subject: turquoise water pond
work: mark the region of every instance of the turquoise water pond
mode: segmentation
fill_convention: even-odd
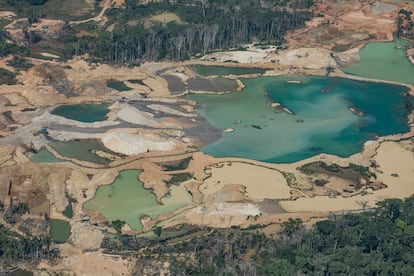
[[[393,42],[382,42],[370,43],[360,50],[359,54],[360,56],[360,61],[353,64],[347,67],[343,68],[344,72],[358,76],[384,80],[404,83],[414,85],[414,65],[410,63],[406,56],[406,52],[405,47],[410,43],[403,40],[397,40]]]
[[[56,108],[52,111],[52,114],[64,117],[70,119],[89,123],[94,122],[101,121],[105,120],[106,116],[109,111],[109,104],[77,104],[73,105],[63,105]]]
[[[154,194],[149,189],[145,189],[142,183],[137,179],[141,171],[137,170],[127,170],[120,172],[119,176],[112,184],[99,187],[94,198],[84,204],[85,208],[99,211],[108,221],[117,220],[124,220],[131,228],[141,230],[142,226],[140,219],[144,214],[154,218],[161,214],[166,214],[174,211],[191,203],[192,201],[191,197],[183,185],[175,186],[171,186],[170,196],[162,199],[162,205],[158,203]]]
[[[303,77],[263,77],[242,80],[247,87],[240,93],[236,92],[224,95],[191,95],[187,97],[197,102],[201,107],[199,111],[210,123],[219,128],[234,128],[234,133],[224,133],[223,138],[215,143],[206,146],[201,150],[214,156],[225,157],[233,156],[259,160],[269,162],[294,162],[323,152],[345,157],[360,151],[364,142],[376,136],[408,132],[407,119],[408,110],[404,107],[408,98],[400,95],[406,93],[406,88],[401,86],[354,81],[348,79],[321,77]],[[280,103],[295,114],[291,115],[283,112],[275,113],[275,108],[270,105],[269,100]],[[362,118],[349,110],[351,107],[363,112]],[[286,80],[300,80],[303,84],[288,84]]]

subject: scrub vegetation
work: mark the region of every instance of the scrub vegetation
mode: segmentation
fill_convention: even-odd
[[[160,264],[169,263],[170,272],[174,275],[365,275],[410,275],[414,273],[414,255],[412,250],[414,243],[414,196],[404,200],[390,199],[378,203],[376,208],[362,213],[350,213],[343,215],[332,215],[328,220],[318,221],[310,230],[305,227],[300,219],[291,219],[283,223],[280,231],[271,235],[264,235],[257,226],[246,229],[235,227],[227,229],[190,228],[180,229],[162,229],[158,238],[147,239],[124,236],[117,241],[106,240],[103,245],[108,253],[123,253],[129,250],[136,250],[146,247],[137,255],[136,272],[139,276],[145,271],[159,272]],[[177,235],[170,236],[175,231]]]

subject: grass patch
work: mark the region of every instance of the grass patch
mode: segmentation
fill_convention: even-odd
[[[3,30],[3,28],[7,25],[12,22],[12,21],[2,18],[0,18],[0,29]]]
[[[355,171],[360,173],[362,175],[368,178],[372,177],[376,178],[376,174],[370,171],[369,172],[369,167],[366,167],[358,165],[351,163],[349,164],[349,168]]]
[[[171,179],[167,182],[167,184],[168,186],[173,185],[177,185],[188,180],[192,178],[192,174],[188,173],[179,173],[181,174],[176,174],[172,175]]]
[[[137,84],[145,86],[147,85],[142,81],[144,80],[136,79],[131,79],[127,81],[134,84]]]
[[[341,171],[343,168],[336,164],[333,164],[329,165],[323,162],[314,162],[312,163],[306,164],[298,168],[298,170],[307,175],[309,175],[313,174],[317,172],[323,172],[323,170],[330,172],[336,173],[341,172]]]
[[[16,55],[13,59],[8,62],[8,65],[16,69],[17,70],[27,70],[33,66],[33,64],[28,61],[28,60],[23,57],[17,56]]]
[[[180,19],[180,17],[174,13],[170,12],[166,12],[150,17],[149,20],[159,22],[166,24],[170,22],[176,21],[177,24],[181,24],[185,23]]]
[[[9,121],[14,122],[14,120],[12,116],[12,112],[10,111],[5,111],[7,112],[3,112],[2,115]]]
[[[288,186],[292,188],[297,188],[297,182],[296,178],[293,173],[283,172],[281,170],[280,174],[281,172],[284,178],[285,178]]]
[[[6,84],[11,85],[16,83],[15,76],[16,75],[12,72],[3,68],[0,68],[0,85],[2,84]]]
[[[189,163],[192,159],[192,157],[189,157],[181,160],[175,161],[166,162],[159,165],[163,166],[162,167],[164,171],[170,171],[181,170],[186,169]]]
[[[48,0],[42,7],[42,12],[47,18],[54,19],[69,21],[86,19],[95,16],[96,11],[94,6],[89,4],[84,0]]]
[[[329,183],[329,181],[322,179],[318,179],[314,181],[314,184],[317,186],[321,187],[325,186],[325,184]]]
[[[340,178],[350,181],[354,183],[356,189],[359,189],[361,185],[360,180],[362,177],[367,183],[371,183],[370,180],[371,177],[376,178],[375,173],[369,171],[369,167],[366,167],[350,163],[348,167],[342,167],[336,164],[329,165],[323,162],[317,161],[318,162],[313,162],[302,166],[297,168],[301,172],[307,175],[323,174]],[[327,183],[314,183],[318,186],[322,186]]]

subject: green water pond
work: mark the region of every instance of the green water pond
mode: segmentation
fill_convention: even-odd
[[[82,139],[84,140],[60,141],[55,141],[49,142],[49,146],[50,146],[57,152],[62,156],[79,160],[84,161],[90,162],[103,165],[106,165],[110,163],[110,160],[100,156],[94,153],[96,151],[101,151],[106,152],[112,154],[112,152],[104,146],[100,140],[88,139]]]
[[[67,206],[62,213],[62,214],[68,218],[72,218],[73,216],[73,207],[71,202],[69,202]]]
[[[414,65],[410,63],[406,56],[406,48],[410,43],[403,40],[397,40],[393,42],[376,42],[368,44],[359,51],[360,61],[344,68],[343,71],[349,74],[356,75],[358,76],[383,80],[392,81],[414,85]]]
[[[60,162],[64,162],[64,160],[59,159],[54,156],[49,151],[44,148],[42,148],[36,153],[32,156],[30,158],[31,161],[37,163],[51,163]]]
[[[225,75],[230,75],[230,74],[234,75],[255,74],[262,74],[266,72],[266,69],[260,68],[247,68],[235,67],[219,66],[197,65],[193,65],[189,67],[200,75],[206,77],[214,75],[224,76]]]
[[[84,208],[99,211],[109,221],[118,220],[123,220],[133,229],[141,230],[142,226],[140,218],[145,215],[155,218],[160,215],[170,213],[193,202],[191,197],[183,185],[175,186],[171,186],[170,196],[166,197],[161,200],[161,204],[157,203],[155,195],[149,189],[145,189],[140,181],[138,181],[138,177],[141,172],[140,170],[126,170],[121,172],[115,181],[109,185],[98,187],[95,197],[84,204]]]
[[[71,233],[71,228],[69,223],[63,220],[55,219],[50,219],[50,233],[52,240],[56,243],[65,243],[69,237]]]
[[[100,121],[104,121],[109,110],[109,104],[77,104],[73,105],[63,105],[56,108],[50,113],[60,116],[65,117],[65,118],[88,123]]]
[[[132,90],[132,89],[124,84],[125,83],[120,81],[114,80],[109,80],[106,84],[107,87],[114,89],[121,92],[125,91],[129,91]]]
[[[213,125],[221,129],[233,128],[234,132],[224,134],[222,139],[201,149],[203,151],[214,156],[223,157],[234,156],[270,162],[294,162],[321,153],[327,153],[345,157],[360,151],[364,142],[378,136],[408,132],[407,119],[408,110],[404,107],[409,98],[401,95],[406,92],[406,87],[386,84],[363,82],[339,78],[297,76],[299,77],[263,77],[242,80],[247,87],[240,93],[232,93],[224,95],[191,95],[187,98],[195,101],[200,105],[199,113],[205,117]],[[271,106],[270,102],[279,103],[290,110],[294,114],[289,114],[285,112],[277,112],[276,108]],[[353,108],[359,112],[363,112],[363,116],[359,116],[349,109]],[[301,84],[286,83],[290,80],[300,80]]]

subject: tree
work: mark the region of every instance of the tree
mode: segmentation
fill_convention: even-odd
[[[115,220],[111,222],[111,227],[113,227],[116,231],[118,235],[120,235],[122,231],[122,229],[126,222],[122,220],[122,221],[118,219],[119,220]]]
[[[157,239],[158,241],[162,233],[162,227],[160,226],[155,226],[152,231],[153,231],[156,236],[157,236]]]
[[[294,275],[295,275],[295,267],[288,261],[284,259],[276,259],[269,263],[264,265],[262,269],[261,270],[261,275],[277,276]]]
[[[289,218],[289,220],[285,222],[282,223],[282,229],[280,233],[282,237],[286,244],[294,244],[302,241],[303,236],[303,232],[304,228],[302,222],[302,220],[298,218],[295,219]]]
[[[326,221],[320,221],[315,224],[317,230],[323,234],[326,235],[328,235],[334,232],[336,228],[335,224],[333,221],[329,220],[324,220]]]

